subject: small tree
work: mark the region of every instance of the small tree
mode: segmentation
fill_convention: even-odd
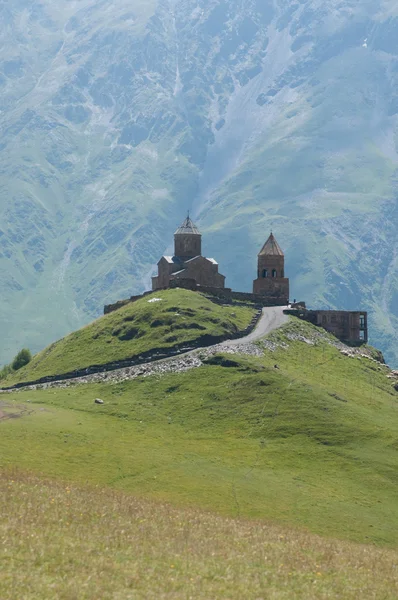
[[[0,371],[0,380],[2,380],[6,378],[12,371],[11,365],[5,365]]]
[[[26,365],[32,360],[32,356],[30,350],[25,348],[24,348],[17,354],[13,361],[11,365],[12,369],[16,371],[20,369]]]

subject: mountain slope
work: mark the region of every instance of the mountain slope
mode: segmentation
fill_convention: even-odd
[[[396,169],[398,164],[397,139],[398,13],[393,2],[361,0],[295,2],[284,0],[170,0],[61,3],[47,0],[21,0],[0,6],[2,52],[0,56],[1,114],[0,276],[4,282],[0,291],[0,362],[7,362],[19,347],[29,345],[35,351],[100,314],[103,304],[145,289],[152,266],[171,242],[172,233],[187,208],[192,208],[205,234],[205,252],[219,259],[231,287],[248,290],[255,275],[255,256],[271,226],[286,251],[293,296],[305,298],[310,305],[370,309],[373,343],[383,348],[389,361],[398,364],[398,350],[395,333],[398,317]]]

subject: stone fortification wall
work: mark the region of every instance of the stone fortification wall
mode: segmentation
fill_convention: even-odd
[[[242,292],[236,292],[229,288],[222,288],[206,286],[198,286],[195,280],[191,279],[180,279],[177,281],[170,281],[170,288],[176,288],[178,287],[211,295],[220,300],[227,302],[237,301],[246,302],[260,306],[283,306],[287,305],[287,301],[282,300],[278,297],[267,296],[267,297],[257,294]]]
[[[236,292],[232,291],[231,296],[233,300],[240,301],[244,301],[251,302],[264,307],[279,306],[287,306],[288,302],[278,297],[273,298],[271,297],[265,297],[261,295],[249,293],[240,292]]]

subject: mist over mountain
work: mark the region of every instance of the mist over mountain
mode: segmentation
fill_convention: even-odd
[[[370,310],[371,343],[382,348],[391,364],[398,364],[398,128],[398,5],[392,0],[272,0],[3,0],[0,4],[0,278],[0,363],[8,362],[23,345],[35,351],[100,314],[103,305],[146,289],[153,265],[170,244],[174,230],[190,208],[204,235],[204,252],[218,259],[229,287],[249,291],[256,273],[256,255],[271,227],[284,250],[294,298],[305,299],[310,306]]]

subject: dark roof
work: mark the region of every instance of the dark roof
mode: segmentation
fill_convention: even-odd
[[[271,234],[261,250],[258,256],[263,255],[284,256],[284,254],[282,250],[276,240],[273,234],[271,232]]]
[[[201,235],[200,232],[193,222],[189,216],[188,216],[177,230],[174,235],[181,234],[188,234]]]

